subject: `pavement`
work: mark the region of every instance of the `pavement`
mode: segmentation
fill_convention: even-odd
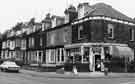
[[[21,73],[26,74],[33,75],[31,76],[42,77],[53,78],[57,78],[72,79],[94,79],[101,78],[105,79],[118,78],[135,78],[135,73],[111,73],[113,72],[108,73],[107,77],[104,73],[105,72],[78,72],[77,74],[70,72],[65,72],[62,74],[54,72],[40,72],[28,70],[22,69]]]

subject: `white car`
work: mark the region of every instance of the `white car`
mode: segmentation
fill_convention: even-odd
[[[20,66],[18,66],[15,62],[9,61],[4,61],[0,66],[1,71],[14,71],[19,72],[20,68]]]

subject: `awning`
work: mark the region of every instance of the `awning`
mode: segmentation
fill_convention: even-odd
[[[125,57],[130,58],[128,59],[133,60],[134,58],[134,53],[132,49],[130,47],[126,46],[111,46],[112,50],[112,56]]]

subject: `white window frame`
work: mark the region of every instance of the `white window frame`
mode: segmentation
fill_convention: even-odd
[[[43,39],[44,38],[40,37],[40,45],[42,48],[43,44]]]
[[[84,37],[81,37],[81,33],[79,32],[83,31],[84,28],[83,25],[79,25],[78,28],[78,40],[82,39]]]
[[[131,29],[130,34],[131,37],[129,38],[131,38],[130,41],[134,41],[134,37],[135,33],[134,29],[131,28],[130,31]]]
[[[2,48],[5,49],[7,44],[5,43],[7,42],[2,42]]]
[[[111,32],[111,36],[109,36],[107,37],[113,39],[114,37],[114,28],[113,24],[108,24],[107,27],[107,33],[110,34]],[[112,33],[111,31],[112,29]]]
[[[54,49],[49,49],[49,63],[55,63],[55,55],[56,57],[55,50]],[[51,53],[54,52],[53,54]],[[53,61],[52,59],[53,57]]]
[[[42,23],[42,31],[46,30],[45,29],[45,23]]]

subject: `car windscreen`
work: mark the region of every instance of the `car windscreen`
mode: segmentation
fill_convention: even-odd
[[[17,65],[13,62],[6,62],[2,63],[5,65]]]

